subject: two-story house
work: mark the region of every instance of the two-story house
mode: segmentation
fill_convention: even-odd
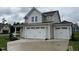
[[[21,37],[27,39],[70,39],[72,34],[72,29],[71,25],[73,25],[71,23],[67,23],[61,22],[60,15],[59,16],[59,11],[51,11],[42,13],[35,8],[34,7],[27,13],[29,14],[25,15],[24,20],[25,18],[25,23],[21,29],[20,34]]]

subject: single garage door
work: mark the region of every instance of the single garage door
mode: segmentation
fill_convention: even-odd
[[[46,38],[46,28],[44,27],[27,27],[26,33],[26,37],[29,38],[36,38],[41,39],[39,38],[44,39]]]
[[[55,27],[54,30],[54,38],[61,39],[69,39],[69,27]]]

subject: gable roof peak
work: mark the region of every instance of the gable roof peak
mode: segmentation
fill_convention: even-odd
[[[25,15],[24,19],[27,19],[30,14],[35,10],[41,14],[41,12],[34,7],[32,7],[32,9]]]
[[[32,7],[32,9],[37,9],[34,7]]]

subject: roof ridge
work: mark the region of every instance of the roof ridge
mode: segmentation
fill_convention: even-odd
[[[55,11],[51,11],[41,12],[44,13],[54,12],[58,12],[58,10],[53,10]]]

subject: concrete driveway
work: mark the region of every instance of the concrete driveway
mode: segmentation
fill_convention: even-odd
[[[57,40],[53,39],[55,40],[20,40],[9,42],[7,44],[7,50],[10,51],[66,51],[68,47],[69,40]]]

